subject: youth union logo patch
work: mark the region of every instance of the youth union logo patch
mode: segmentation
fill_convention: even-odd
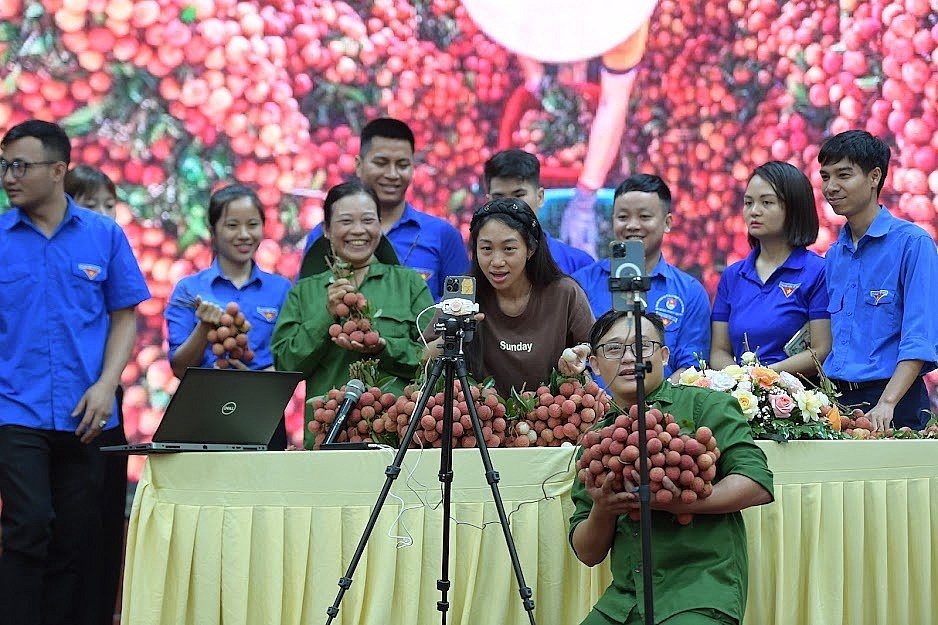
[[[790,295],[802,285],[799,283],[794,283],[780,282],[779,286],[786,298],[792,296]]]
[[[882,298],[889,294],[889,290],[870,290],[870,295],[874,300],[874,302],[878,304]]]
[[[682,298],[674,294],[665,294],[657,299],[654,311],[662,320],[666,327],[678,322],[685,312],[685,304]]]
[[[257,312],[265,319],[269,322],[273,322],[276,320],[278,313],[278,308],[257,307]]]
[[[81,271],[85,273],[89,280],[94,280],[101,271],[101,267],[96,265],[90,264],[80,263],[78,266]]]

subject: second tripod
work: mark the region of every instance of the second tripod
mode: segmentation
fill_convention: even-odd
[[[445,317],[438,325],[438,330],[442,330],[443,354],[437,358],[419,394],[419,398],[408,427],[393,461],[385,470],[386,479],[345,575],[339,581],[340,590],[332,606],[327,609],[327,625],[338,615],[340,603],[347,589],[351,586],[352,578],[392,486],[399,474],[410,442],[414,440],[420,418],[440,377],[444,375],[444,411],[439,480],[442,485],[442,509],[443,515],[441,569],[441,578],[436,582],[442,598],[437,603],[437,608],[441,613],[441,623],[445,625],[449,606],[448,595],[451,585],[449,578],[451,501],[453,474],[453,447],[452,442],[454,391],[455,381],[459,381],[462,389],[467,391],[470,387],[462,346],[473,334],[475,321],[469,316]],[[490,485],[500,524],[504,534],[523,605],[528,615],[531,625],[536,625],[533,613],[534,605],[531,589],[526,585],[507,517],[498,487],[499,477],[491,462],[475,403],[468,397],[467,405],[472,427],[485,471],[486,482]]]

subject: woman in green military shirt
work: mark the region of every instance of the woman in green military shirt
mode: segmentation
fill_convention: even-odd
[[[399,264],[393,248],[381,231],[377,196],[357,178],[331,188],[324,202],[323,237],[313,244],[306,253],[299,280],[289,292],[280,312],[271,342],[271,349],[277,369],[302,371],[308,374],[306,381],[307,400],[344,385],[349,379],[349,365],[367,358],[377,359],[378,379],[389,379],[387,390],[399,395],[417,373],[422,346],[416,316],[434,304],[425,280],[414,270]],[[358,341],[354,334],[331,337],[328,329],[341,318],[339,305],[347,293],[362,293],[372,310],[381,310],[371,320],[371,327],[381,336],[375,344]],[[304,429],[304,446],[311,449],[315,443],[315,435]],[[344,277],[337,276],[329,267],[344,262]],[[313,419],[313,407],[306,403],[306,425]]]

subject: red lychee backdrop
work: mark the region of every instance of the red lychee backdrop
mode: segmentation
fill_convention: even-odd
[[[479,202],[481,166],[501,142],[536,151],[550,170],[575,174],[582,164],[597,86],[557,82],[525,111],[505,111],[510,97],[523,81],[516,57],[479,31],[458,0],[282,0],[243,2],[228,0],[5,0],[0,7],[0,130],[32,117],[61,122],[73,138],[73,162],[100,166],[119,184],[122,222],[154,294],[143,306],[136,355],[124,373],[126,426],[131,440],[145,440],[153,433],[176,383],[166,360],[162,312],[175,281],[210,264],[205,218],[208,195],[217,184],[236,179],[255,186],[267,209],[266,240],[256,256],[261,267],[294,277],[306,232],[320,220],[322,191],[352,173],[359,129],[370,118],[384,114],[407,120],[417,135],[419,165],[408,197],[419,209],[448,218],[465,232],[470,211]],[[769,159],[790,161],[818,182],[817,147],[827,135],[858,127],[883,137],[895,150],[882,200],[898,215],[919,224],[934,236],[938,227],[938,4],[933,0],[660,0],[652,18],[648,45],[636,82],[619,160],[606,182],[614,186],[625,169],[660,173],[674,190],[676,219],[664,249],[671,262],[699,276],[712,294],[723,268],[749,252],[740,211],[742,189],[751,169]],[[825,251],[842,223],[817,195],[823,228],[816,249]],[[301,429],[302,388],[288,409],[288,428],[298,441]],[[520,119],[510,138],[499,136],[500,122],[507,113]],[[596,61],[591,62],[588,81],[596,81]]]

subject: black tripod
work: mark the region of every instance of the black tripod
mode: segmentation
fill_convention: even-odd
[[[441,623],[445,625],[449,603],[446,597],[451,585],[449,578],[450,513],[453,470],[452,427],[453,421],[454,380],[458,379],[464,391],[470,388],[462,347],[464,342],[470,340],[475,322],[471,316],[443,318],[437,325],[437,330],[443,330],[444,354],[437,358],[420,392],[419,400],[393,462],[384,470],[387,478],[345,575],[339,581],[340,590],[332,606],[327,609],[327,625],[338,615],[340,602],[352,582],[352,577],[361,557],[394,481],[398,476],[409,444],[413,439],[427,402],[441,375],[445,373],[443,431],[441,435],[442,444],[439,479],[443,486],[443,524],[441,565],[442,573],[436,584],[442,595],[436,606],[441,613]],[[508,521],[498,488],[499,475],[492,465],[475,405],[470,396],[467,404],[474,433],[485,470],[486,479],[490,486],[517,580],[523,605],[528,614],[531,625],[536,625],[533,613],[534,605],[531,589],[526,585]]]
[[[642,353],[642,324],[644,305],[639,292],[647,292],[650,288],[650,278],[639,275],[626,278],[610,277],[609,288],[613,295],[613,303],[616,310],[630,310],[634,319],[634,330],[633,353],[635,357],[635,366],[636,394],[639,443],[639,449],[647,450],[647,437],[645,424],[646,410],[645,375],[652,370],[652,362],[644,360]],[[651,523],[650,486],[648,459],[646,453],[639,453],[639,484],[637,489],[640,506],[640,524],[641,528],[644,620],[645,625],[653,625],[654,618]],[[620,296],[624,294],[632,298],[629,302]]]

